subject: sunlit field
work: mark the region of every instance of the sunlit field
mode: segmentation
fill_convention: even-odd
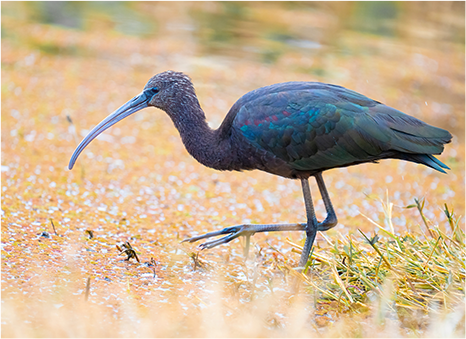
[[[202,2],[70,3],[2,2],[1,218],[2,222],[1,320],[2,337],[465,337],[465,247],[464,243],[465,175],[465,14],[464,2],[330,2],[306,3]],[[217,128],[234,102],[250,90],[284,81],[318,81],[344,86],[450,132],[454,136],[439,159],[451,168],[446,175],[421,165],[394,160],[326,171],[323,175],[338,217],[339,225],[325,233],[318,233],[311,257],[303,272],[296,270],[305,236],[300,232],[257,234],[251,237],[250,254],[245,258],[243,238],[212,249],[200,251],[197,243],[180,243],[183,239],[236,224],[304,222],[306,218],[300,183],[262,172],[219,172],[202,166],[187,153],[168,115],[150,107],[120,122],[91,143],[82,154],[71,172],[67,167],[72,153],[84,136],[105,117],[140,92],[151,76],[166,70],[182,71],[190,76],[211,127]],[[310,181],[318,218],[323,220],[326,212],[313,177]]]

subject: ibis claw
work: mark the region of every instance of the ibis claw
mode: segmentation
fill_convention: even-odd
[[[184,240],[181,242],[191,242],[189,243],[195,242],[199,240],[213,237],[221,235],[228,234],[227,235],[219,239],[214,240],[203,243],[199,245],[200,249],[202,250],[206,249],[210,249],[219,245],[227,243],[241,236],[248,236],[248,240],[251,235],[255,233],[255,231],[248,228],[249,225],[241,225],[237,226],[233,226],[225,228],[219,231],[211,232],[207,233],[203,235],[192,237]]]

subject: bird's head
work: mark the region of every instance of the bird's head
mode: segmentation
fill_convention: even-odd
[[[152,77],[145,86],[142,92],[126,103],[115,111],[93,128],[77,147],[70,160],[68,168],[72,169],[79,155],[89,143],[104,131],[112,126],[119,121],[147,107],[152,106],[165,110],[169,115],[176,110],[172,108],[178,106],[183,106],[186,100],[195,99],[195,92],[190,78],[181,72],[169,71],[158,74]]]
[[[143,91],[148,99],[148,105],[159,108],[170,113],[170,107],[176,102],[179,106],[179,103],[184,101],[194,94],[194,89],[190,78],[186,75],[184,73],[172,71],[165,71],[167,72],[160,73],[152,77],[145,86]]]

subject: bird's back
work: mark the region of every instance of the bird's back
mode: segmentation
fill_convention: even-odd
[[[258,169],[291,178],[305,177],[330,168],[341,167],[388,158],[394,158],[421,163],[443,172],[442,168],[448,168],[431,155],[443,152],[443,145],[451,140],[450,132],[429,125],[419,120],[348,89],[339,86],[313,82],[288,82],[260,88],[246,94],[233,105],[220,129],[220,133],[232,143],[231,148],[236,150],[235,159],[237,169]]]

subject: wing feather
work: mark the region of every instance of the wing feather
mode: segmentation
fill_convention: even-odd
[[[410,154],[440,154],[445,143],[449,142],[451,135],[445,130],[431,126],[419,120],[355,92],[336,86],[317,83],[284,83],[263,88],[249,93],[238,101],[233,107],[236,111],[231,127],[237,129],[254,148],[279,158],[296,170],[314,171],[380,159],[398,152]],[[418,161],[413,158],[404,160]]]

